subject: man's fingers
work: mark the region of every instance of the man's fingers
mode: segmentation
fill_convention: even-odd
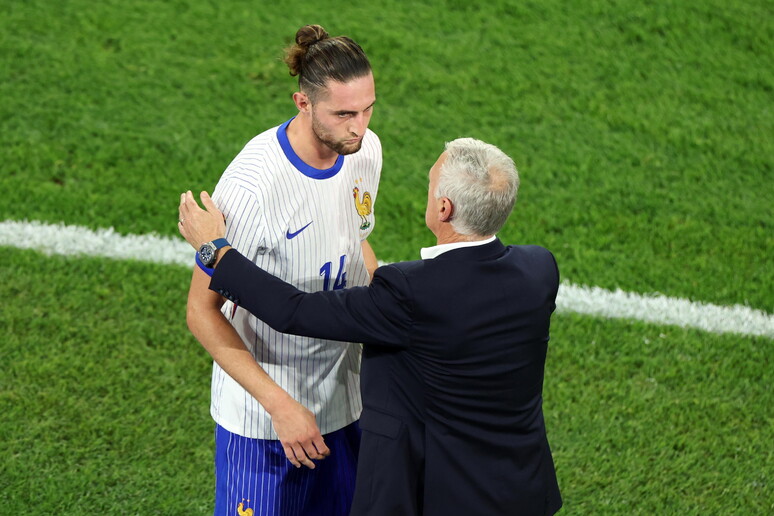
[[[297,468],[301,466],[300,462],[297,460],[294,452],[292,448],[288,445],[283,445],[283,448],[287,459]]]
[[[188,190],[185,195],[186,196],[185,201],[185,206],[188,210],[192,210],[196,208],[199,208],[198,204],[190,190]]]
[[[225,215],[222,214],[214,202],[206,191],[202,191],[200,195],[201,200],[203,205],[208,213],[220,215],[225,223]]]
[[[315,465],[313,461],[309,458],[303,447],[297,442],[293,447],[293,451],[298,462],[310,469],[315,469]]]
[[[307,457],[311,460],[321,460],[325,458],[325,455],[320,452],[316,447],[316,444],[312,442],[308,442],[302,445]]]
[[[218,210],[214,202],[206,191],[202,191],[200,194],[201,201],[206,210],[210,212],[217,211]]]
[[[181,196],[179,208],[179,212],[180,218],[185,218],[189,214],[190,210],[190,203],[193,198],[190,191],[184,193],[182,193]]]
[[[322,436],[319,436],[313,440],[313,444],[315,448],[319,455],[319,457],[315,457],[321,459],[326,457],[330,454],[330,450],[325,443]]]
[[[310,445],[311,450],[308,454],[304,447],[300,443],[296,443],[292,446],[283,444],[283,448],[286,456],[293,466],[297,468],[301,467],[302,465],[311,469],[315,469],[316,466],[310,456],[317,456],[318,452]],[[329,454],[329,451],[326,446],[326,450]]]
[[[181,234],[185,237],[184,228],[184,221],[186,217],[185,206],[184,207],[185,199],[185,193],[180,193],[180,201],[178,209],[178,228]]]

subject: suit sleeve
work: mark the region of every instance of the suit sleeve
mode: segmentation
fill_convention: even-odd
[[[552,299],[553,297],[551,312],[553,313],[556,309],[556,299],[558,295],[558,291],[560,283],[560,275],[558,265],[556,261],[555,256],[549,251],[547,251],[551,259],[553,265],[554,281],[553,283],[554,287],[552,291],[553,293]]]
[[[232,248],[221,258],[211,279],[210,288],[247,310],[279,332],[317,338],[401,347],[408,347],[411,325],[411,305],[409,285],[402,271],[395,266],[384,266],[377,269],[370,285],[335,291],[304,292],[266,272]]]

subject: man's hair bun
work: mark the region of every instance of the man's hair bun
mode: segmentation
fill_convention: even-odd
[[[295,40],[298,45],[307,48],[322,40],[327,39],[329,36],[328,32],[320,25],[306,25],[298,30],[296,34]]]
[[[321,25],[307,25],[300,28],[297,32],[295,38],[295,45],[293,45],[286,50],[285,61],[288,67],[291,76],[296,76],[302,73],[306,56],[310,48],[317,43],[330,37],[328,33]]]
[[[284,60],[288,67],[290,75],[299,77],[299,88],[310,97],[313,101],[317,101],[318,96],[327,86],[328,81],[346,82],[354,78],[366,76],[372,71],[367,57],[360,46],[350,38],[346,36],[330,37],[327,31],[320,25],[305,25],[298,30],[295,37],[295,43],[286,49]]]

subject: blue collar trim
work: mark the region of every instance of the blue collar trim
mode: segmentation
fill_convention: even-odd
[[[294,117],[284,123],[278,128],[277,133],[278,140],[283,151],[286,157],[296,169],[308,177],[321,180],[330,178],[336,175],[342,167],[344,162],[344,155],[339,155],[333,166],[327,169],[318,169],[311,166],[304,162],[295,152],[290,144],[287,135],[287,127]]]

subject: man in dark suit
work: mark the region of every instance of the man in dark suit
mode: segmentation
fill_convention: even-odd
[[[519,181],[513,161],[495,146],[466,137],[450,142],[430,171],[426,223],[437,239],[437,246],[422,250],[422,260],[379,266],[369,286],[307,294],[263,271],[228,246],[218,250],[210,288],[282,332],[336,340],[363,342],[361,385],[364,408],[359,424],[363,430],[352,515],[552,515],[561,508],[561,499],[542,414],[542,389],[550,320],[559,284],[558,268],[550,251],[537,246],[504,246],[494,235],[506,221],[514,205]],[[225,235],[222,217],[205,192],[201,196],[207,211],[201,210],[190,192],[185,193],[180,201],[180,232],[194,247]]]

